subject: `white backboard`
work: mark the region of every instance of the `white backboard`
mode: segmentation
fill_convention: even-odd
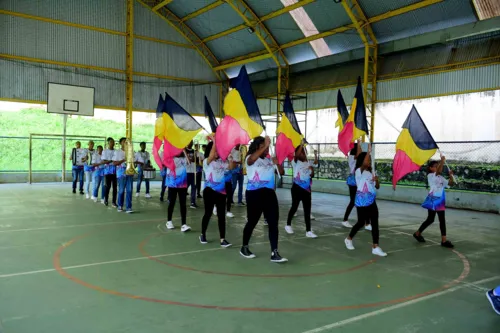
[[[79,86],[54,83],[49,82],[48,85],[47,112],[51,113],[66,114],[70,114],[84,116],[94,116],[94,96],[95,88],[91,87]]]

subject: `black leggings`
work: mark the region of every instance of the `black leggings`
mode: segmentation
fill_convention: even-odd
[[[117,179],[116,174],[110,174],[105,176],[105,185],[106,183],[105,190],[105,203],[108,203],[109,195],[109,193],[111,189],[111,184],[113,189],[112,196],[112,202],[115,206],[116,205],[117,191]]]
[[[186,225],[186,204],[187,188],[175,188],[169,187],[168,190],[168,201],[169,199],[168,208],[168,221],[172,221],[172,217],[176,201],[177,196],[179,197],[181,220],[182,225]]]
[[[196,181],[197,195],[200,196],[201,196],[201,190],[202,176],[202,172],[197,172],[196,175]]]
[[[205,209],[204,215],[202,219],[202,230],[201,234],[205,235],[207,230],[214,206],[217,206],[217,211],[218,223],[220,238],[223,239],[225,238],[226,227],[225,222],[225,216],[224,207],[226,203],[226,195],[215,191],[212,188],[206,187],[203,193],[203,197]]]
[[[349,237],[352,239],[361,228],[365,225],[365,221],[371,220],[372,230],[372,238],[373,244],[378,244],[379,240],[379,232],[378,221],[379,215],[378,208],[375,201],[369,206],[363,207],[356,207],[357,209],[358,220],[349,233]]]
[[[428,210],[428,215],[427,219],[423,222],[419,229],[419,233],[421,233],[436,220],[434,219],[437,213],[438,217],[440,223],[440,227],[441,235],[446,236],[445,212],[446,211],[438,211]]]
[[[351,212],[354,207],[355,203],[355,197],[357,189],[357,187],[355,186],[350,186],[349,184],[348,188],[349,186],[350,201],[346,209],[343,221],[347,221]]]
[[[298,185],[294,183],[291,189],[292,201],[292,205],[288,214],[287,225],[291,225],[293,217],[296,212],[301,201],[302,201],[304,212],[304,216],[306,227],[306,231],[311,231],[311,224],[310,220],[311,208],[311,192],[308,191],[302,188]]]
[[[167,187],[165,185],[166,175],[162,176],[162,182],[160,198],[162,201],[164,198],[164,194]]]
[[[253,231],[259,220],[261,215],[263,214],[267,220],[268,224],[269,239],[272,251],[277,250],[278,248],[278,237],[279,233],[278,229],[279,211],[278,200],[274,190],[266,188],[260,188],[262,189],[246,191],[247,209],[248,222],[245,225],[243,233],[243,246],[248,246]]]
[[[229,182],[225,182],[226,200],[226,206],[227,212],[230,212],[231,208],[232,200],[232,195],[230,195],[232,192],[232,183],[230,180]]]

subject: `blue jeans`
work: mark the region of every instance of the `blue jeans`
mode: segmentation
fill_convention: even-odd
[[[138,193],[140,193],[141,185],[143,178],[144,175],[143,168],[138,168],[138,177],[136,191]],[[150,188],[150,183],[149,179],[145,179],[146,193],[147,194],[149,194]]]
[[[103,200],[104,202],[105,192],[104,188],[105,184],[103,182],[103,176],[98,175],[97,171],[94,171],[93,176],[93,197],[97,198],[98,196],[99,186],[100,188],[101,182],[103,186],[101,190],[101,200]]]
[[[125,198],[126,210],[131,210],[132,208],[132,196],[133,180],[133,176],[130,176],[126,175],[118,179],[119,192],[118,193],[118,207],[119,207],[123,208],[124,200],[124,196]],[[126,193],[126,198],[125,195],[125,191]]]
[[[191,204],[196,204],[196,194],[195,177],[195,173],[187,173],[187,188],[191,187],[191,194],[190,192],[191,198]]]
[[[231,198],[232,198],[237,185],[238,185],[238,203],[242,203],[243,191],[243,186],[244,176],[243,174],[238,172],[239,173],[234,173],[232,176],[232,189]]]
[[[79,180],[79,190],[82,191],[83,191],[83,185],[84,179],[83,181],[84,173],[83,167],[80,169],[73,169],[72,171],[73,183],[73,187],[72,185],[73,190],[76,190],[76,185]]]
[[[85,192],[86,194],[90,194],[89,188],[90,190],[90,184],[92,180],[93,171],[84,171],[85,175]]]

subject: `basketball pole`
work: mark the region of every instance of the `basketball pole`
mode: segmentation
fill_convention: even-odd
[[[134,0],[127,0],[126,32],[126,138],[132,142],[132,121],[133,99],[133,43],[134,33],[133,29],[134,21],[133,14],[134,4]]]
[[[66,171],[65,167],[66,163],[66,143],[67,123],[67,114],[64,114],[62,115],[63,119],[63,129],[62,148],[62,180],[60,180],[64,183],[66,180],[66,174],[65,176]]]

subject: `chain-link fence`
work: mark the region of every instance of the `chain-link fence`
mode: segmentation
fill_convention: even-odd
[[[454,172],[458,180],[458,184],[454,188],[462,190],[473,191],[500,193],[500,141],[480,141],[476,142],[442,142],[438,143],[440,150],[447,158],[447,164]],[[348,175],[348,164],[346,159],[336,143],[309,143],[307,150],[308,157],[311,162],[314,158],[314,150],[318,150],[319,158],[319,166],[315,173],[315,179],[345,180]],[[381,182],[387,184],[392,183],[392,161],[394,157],[396,143],[373,143],[372,148],[372,154],[375,160],[375,168]],[[426,187],[426,166],[423,166],[420,170],[409,174],[399,181],[399,185],[421,186]],[[291,175],[292,171],[289,164],[285,163],[286,175]],[[284,183],[290,183],[291,179],[285,176]],[[448,178],[448,168],[445,167],[444,174]],[[433,159],[438,160],[440,153],[436,153]]]

